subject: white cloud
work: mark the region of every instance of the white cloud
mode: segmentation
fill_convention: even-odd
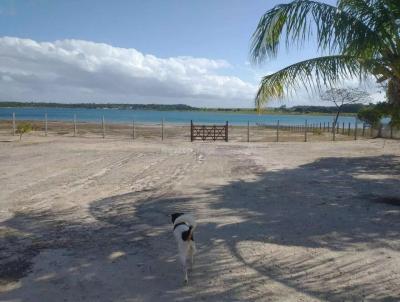
[[[201,106],[251,106],[257,86],[251,83],[246,82],[237,77],[218,74],[221,69],[230,67],[229,63],[223,60],[213,60],[204,58],[182,57],[161,58],[151,55],[146,55],[134,49],[120,48],[105,44],[79,40],[63,40],[52,42],[37,42],[32,40],[8,37],[2,37],[0,41],[0,100],[43,101],[63,101],[74,102],[78,101],[119,102],[184,103]]]

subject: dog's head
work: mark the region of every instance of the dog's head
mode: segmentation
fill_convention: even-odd
[[[171,218],[173,225],[175,221],[175,220],[180,216],[184,214],[185,213],[174,213],[172,215],[171,213]]]

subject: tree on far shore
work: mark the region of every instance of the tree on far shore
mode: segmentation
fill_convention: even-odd
[[[253,62],[260,63],[277,56],[282,41],[288,49],[294,46],[301,46],[311,38],[316,38],[318,50],[323,55],[293,64],[262,78],[255,100],[257,109],[270,100],[276,98],[280,98],[299,87],[321,91],[321,87],[330,87],[344,80],[356,78],[366,79],[369,75],[373,75],[378,83],[383,86],[386,92],[389,113],[393,124],[400,124],[400,9],[399,0],[337,0],[337,6],[310,0],[296,0],[284,4],[276,5],[262,16],[255,31],[252,36],[251,55]]]

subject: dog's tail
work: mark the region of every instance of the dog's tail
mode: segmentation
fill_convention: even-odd
[[[193,240],[193,234],[194,228],[191,226],[188,227],[190,228],[186,231],[182,232],[182,240],[185,241],[189,241]]]
[[[189,241],[193,239],[193,234],[194,228],[191,226],[189,226],[189,230],[187,231],[189,231],[188,240]]]

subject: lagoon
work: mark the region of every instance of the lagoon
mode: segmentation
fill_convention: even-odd
[[[182,124],[188,124],[192,119],[194,123],[207,124],[218,124],[228,122],[233,125],[247,125],[247,121],[251,124],[276,124],[279,119],[281,125],[297,125],[304,124],[307,119],[308,124],[332,123],[334,115],[318,115],[268,114],[254,114],[223,112],[197,111],[167,111],[145,110],[94,109],[76,108],[21,108],[0,108],[0,120],[10,120],[14,111],[17,120],[43,120],[46,113],[49,121],[72,121],[75,114],[78,121],[83,122],[100,122],[103,116],[107,122],[114,123],[129,123],[133,121],[143,123],[159,123],[163,118],[165,123]],[[355,116],[341,116],[338,123],[350,124],[352,128],[355,124]]]

